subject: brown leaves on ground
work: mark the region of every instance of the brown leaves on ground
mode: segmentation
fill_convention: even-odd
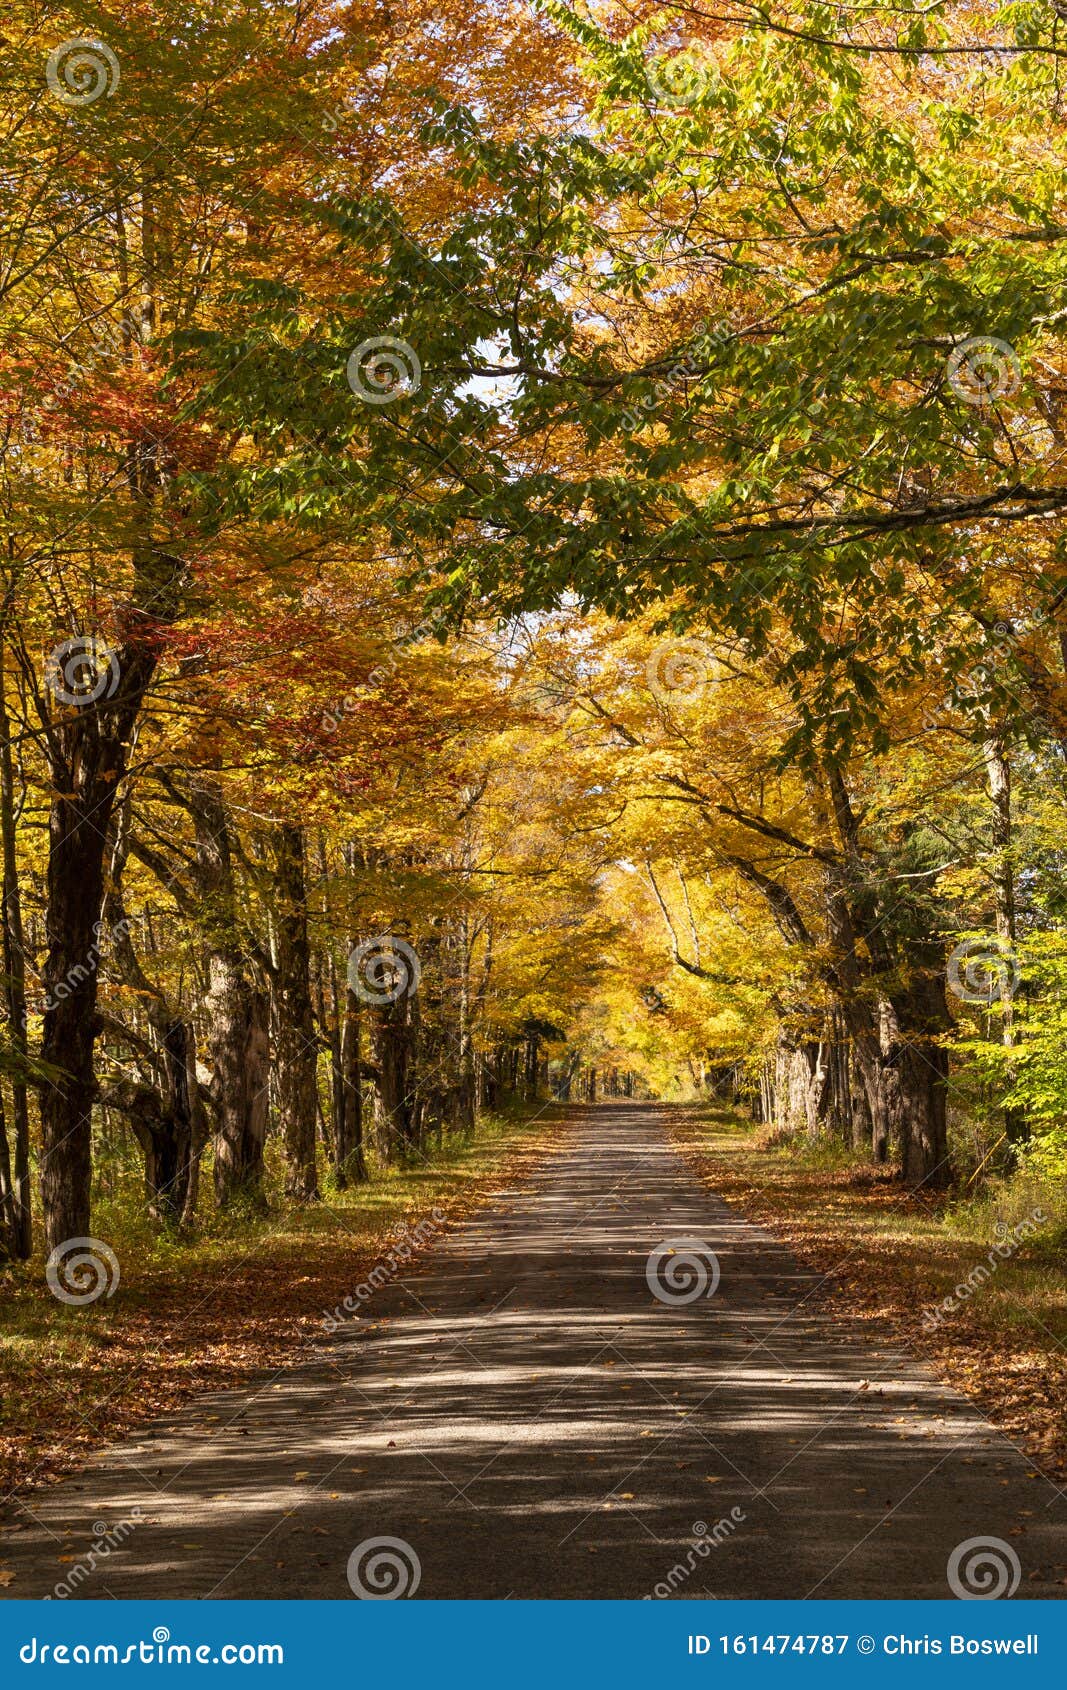
[[[680,1110],[670,1120],[674,1144],[709,1187],[789,1243],[804,1262],[827,1276],[811,1299],[855,1319],[883,1324],[931,1364],[938,1376],[975,1400],[997,1428],[1014,1440],[1050,1478],[1067,1479],[1067,1351],[1036,1309],[1020,1307],[1017,1318],[1005,1320],[996,1297],[973,1296],[931,1331],[924,1323],[925,1310],[938,1304],[975,1266],[975,1251],[954,1235],[929,1228],[933,1212],[925,1200],[905,1190],[887,1170],[811,1169],[782,1152],[760,1147],[737,1135],[711,1148],[708,1125],[695,1112]]]

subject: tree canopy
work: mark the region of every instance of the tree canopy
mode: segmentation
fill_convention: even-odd
[[[36,1164],[48,1248],[90,1231],[94,1184],[116,1141],[138,1145],[149,1209],[161,1224],[194,1226],[205,1154],[219,1207],[265,1198],[265,1158],[277,1140],[290,1201],[368,1175],[368,1155],[408,1158],[514,1093],[621,1085],[664,1096],[725,1086],[768,1119],[837,1138],[928,1188],[955,1177],[954,1109],[980,1116],[1003,1164],[1062,1140],[1063,812],[1067,638],[1062,17],[1056,4],[695,7],[494,3],[475,30],[461,8],[173,3],[13,10],[4,96],[2,768],[6,1010],[0,1185],[6,1253],[29,1253]]]

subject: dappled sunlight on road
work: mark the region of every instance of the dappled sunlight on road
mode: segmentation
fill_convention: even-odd
[[[114,1451],[31,1508],[12,1554],[22,1594],[44,1592],[62,1575],[59,1554],[77,1554],[97,1521],[140,1507],[145,1519],[78,1593],[86,1596],[347,1597],[346,1560],[354,1546],[379,1534],[404,1540],[420,1559],[419,1597],[641,1596],[660,1586],[681,1557],[685,1572],[666,1593],[691,1597],[948,1595],[945,1567],[955,1545],[981,1533],[1010,1538],[1023,1561],[1023,1595],[1053,1595],[1064,1501],[966,1400],[936,1382],[916,1360],[829,1316],[819,1304],[820,1276],[799,1267],[781,1245],[704,1191],[667,1143],[656,1107],[614,1104],[583,1110],[579,1127],[534,1178],[500,1197],[369,1302],[364,1315],[322,1340],[306,1363],[248,1390],[210,1397]],[[649,1257],[670,1240],[663,1284],[654,1279]],[[673,1284],[689,1256],[695,1278]]]

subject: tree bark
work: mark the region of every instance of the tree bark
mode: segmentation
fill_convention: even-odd
[[[2,853],[3,905],[2,909],[3,961],[10,1044],[16,1064],[25,1065],[27,1054],[26,1029],[25,954],[16,839],[15,783],[7,708],[3,647],[0,643],[0,849]],[[28,1090],[25,1073],[14,1072],[11,1087],[14,1146],[13,1168],[9,1164],[10,1252],[14,1259],[27,1260],[32,1252],[32,1211]]]
[[[950,1025],[939,953],[929,956],[928,967],[886,1000],[886,1050],[882,1060],[891,1130],[900,1148],[903,1178],[912,1187],[943,1188],[951,1181],[947,1141],[947,1089],[950,1059],[943,1042]]]
[[[160,1050],[164,1068],[162,1088],[125,1080],[107,1089],[103,1101],[124,1111],[144,1153],[146,1202],[152,1218],[173,1225],[191,1225],[195,1212],[197,1169],[206,1135],[206,1126],[195,1073],[194,1038],[192,1027],[180,1019],[161,1027]],[[118,1038],[135,1038],[129,1030],[118,1026],[113,1028]],[[105,1031],[114,1025],[103,1017]]]
[[[297,825],[283,824],[278,830],[276,846],[277,913],[272,1001],[275,1041],[275,1078],[285,1166],[285,1194],[291,1201],[306,1203],[319,1199],[316,1157],[318,1039],[312,1007],[303,831]]]
[[[1010,958],[1014,953],[1016,934],[1014,871],[1012,852],[1012,803],[1011,768],[1004,740],[998,735],[991,735],[985,742],[984,753],[992,810],[993,878],[997,935]],[[1010,990],[1001,994],[999,1005],[1001,1041],[1005,1049],[1012,1050],[1016,1042],[1014,1006]],[[1029,1124],[1023,1111],[1009,1107],[1004,1110],[1005,1138],[1012,1148],[1029,1138]],[[1009,1067],[1006,1078],[1010,1087],[1015,1077],[1013,1069]],[[1006,977],[1013,979],[1013,973],[1009,970]]]
[[[208,1028],[207,1052],[212,1071],[211,1094],[216,1111],[214,1178],[217,1203],[224,1207],[240,1196],[262,1205],[263,1157],[269,1110],[269,998],[248,966],[239,928],[228,819],[217,778],[211,775],[198,776],[181,797],[193,819],[196,836],[196,884],[200,900],[207,961],[208,986],[203,1005]]]
[[[2,1087],[0,1087],[0,1261],[19,1259],[18,1255],[12,1170]]]
[[[376,1075],[376,1117],[380,1137],[388,1152],[399,1154],[402,1159],[409,1158],[417,1146],[417,1124],[411,1075],[414,1030],[412,1025],[409,998],[402,994],[393,1001],[375,1006],[372,1022],[372,1045]]]
[[[336,1147],[336,1164],[338,1185],[342,1189],[350,1183],[365,1183],[369,1177],[364,1153],[363,1128],[360,1001],[350,986],[346,989],[344,1025],[341,1048],[341,1106]]]
[[[145,1187],[149,1213],[157,1220],[189,1226],[193,1222],[198,1189],[199,1161],[207,1135],[206,1115],[196,1071],[195,1033],[191,1022],[146,973],[134,943],[125,904],[124,877],[131,844],[129,799],[116,806],[103,912],[115,971],[144,1008],[149,1027],[147,1038],[108,1015],[98,1015],[98,1026],[126,1042],[154,1078],[154,1084],[122,1081],[108,1088],[104,1101],[126,1112],[145,1155]]]
[[[208,1049],[213,1072],[213,1093],[217,1111],[214,1175],[216,1200],[222,1208],[241,1197],[260,1205],[263,1201],[263,1157],[268,1118],[269,1042],[267,995],[247,977],[240,954],[218,949],[209,958],[209,988],[204,1001],[210,1027]]]
[[[68,788],[55,794],[50,811],[46,917],[47,954],[42,974],[46,993],[41,1058],[60,1075],[41,1091],[42,1160],[41,1165],[42,1197],[47,1246],[50,1251],[70,1238],[90,1234],[91,1126],[96,1087],[93,1058],[97,994],[96,945],[103,898],[103,840],[123,759],[102,753],[99,739],[87,733],[69,734]]]
[[[536,1031],[529,1031],[526,1036],[524,1054],[524,1072],[523,1093],[525,1101],[535,1101],[537,1094],[537,1084],[539,1045],[539,1037]]]
[[[116,653],[106,649],[92,660],[92,686],[59,672],[55,709],[41,708],[43,746],[51,781],[45,927],[47,951],[42,974],[45,993],[41,1062],[61,1076],[40,1089],[42,1205],[48,1249],[90,1232],[92,1109],[96,1091],[93,1058],[97,996],[96,946],[104,892],[103,865],[112,812],[127,771],[131,739],[158,661],[158,629],[175,621],[182,602],[185,560],[159,543],[158,532],[167,512],[165,498],[171,467],[164,447],[144,435],[126,443],[121,464],[135,539],[131,552],[132,582],[121,608],[124,642]],[[154,297],[154,282],[149,274],[142,278],[146,300]],[[144,316],[144,338],[150,338],[151,316]]]

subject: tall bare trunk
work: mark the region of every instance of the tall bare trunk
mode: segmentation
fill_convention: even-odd
[[[268,996],[247,976],[239,954],[219,950],[209,958],[209,989],[204,1002],[209,1021],[209,1049],[217,1114],[214,1172],[216,1199],[222,1207],[241,1196],[262,1202],[263,1162],[268,1113],[269,1049]]]
[[[144,1049],[160,1072],[159,1086],[123,1080],[109,1087],[102,1097],[103,1105],[117,1107],[126,1115],[143,1152],[146,1202],[150,1215],[163,1223],[191,1225],[195,1211],[199,1159],[206,1137],[206,1120],[195,1074],[195,1046],[192,1026],[180,1019],[167,1022],[162,1000],[151,1008],[152,1038],[144,1041]],[[117,1037],[140,1038],[127,1029],[117,1028]],[[104,1016],[104,1031],[112,1031],[113,1023]]]
[[[1012,807],[1011,770],[1005,743],[999,735],[991,735],[985,742],[984,753],[992,810],[993,876],[997,935],[1008,954],[1013,953],[1016,940],[1014,869],[1012,854]],[[1005,1049],[1012,1050],[1016,1043],[1014,1007],[1010,991],[1002,994],[999,1004],[1001,1040]],[[1029,1138],[1029,1124],[1022,1110],[1006,1107],[1004,1114],[1005,1137],[1012,1147]],[[1014,1079],[1014,1070],[1009,1066],[1006,1082],[1011,1085]],[[1005,978],[1013,979],[1013,970],[1007,969]]]
[[[275,972],[272,980],[275,1042],[275,1075],[286,1172],[285,1191],[290,1200],[303,1203],[319,1198],[316,1161],[317,1079],[318,1040],[312,1008],[303,832],[297,825],[285,824],[278,829],[276,856],[278,910],[277,914]]]
[[[97,976],[93,958],[103,899],[103,840],[113,802],[121,760],[100,754],[100,742],[94,735],[73,731],[66,736],[70,753],[58,778],[64,789],[54,795],[50,812],[46,920],[47,955],[42,973],[46,993],[41,1058],[60,1076],[41,1088],[42,1200],[48,1249],[90,1232],[91,1142],[92,1108],[95,1096],[94,1052]]]
[[[104,857],[113,809],[127,773],[130,743],[158,661],[159,630],[176,620],[183,600],[185,564],[159,537],[166,527],[174,533],[184,530],[185,512],[171,522],[172,465],[166,448],[145,430],[123,443],[119,466],[127,503],[124,519],[131,535],[129,592],[117,609],[124,640],[117,652],[92,645],[72,664],[70,651],[53,653],[55,707],[42,708],[43,744],[51,785],[45,927],[47,950],[42,976],[46,994],[40,1059],[60,1076],[40,1089],[42,1203],[48,1248],[90,1232],[92,1113],[96,1090],[93,1060],[97,1001],[96,943],[104,896]],[[158,318],[154,254],[156,221],[147,187],[142,195],[141,311],[138,338],[144,345],[154,339]],[[118,262],[124,274],[129,257],[120,206],[117,221]],[[133,357],[133,335],[124,319],[124,355]]]
[[[473,1021],[473,1007],[471,985],[471,942],[469,921],[465,912],[460,923],[458,939],[460,971],[459,1012],[457,1033],[458,1049],[458,1071],[455,1114],[456,1125],[463,1131],[472,1131],[475,1124],[477,1089],[472,1025]]]
[[[932,949],[926,965],[910,982],[894,991],[886,1002],[886,1047],[882,1061],[891,1129],[900,1148],[903,1177],[908,1184],[935,1189],[948,1185],[950,1178],[947,1137],[947,1086],[950,1060],[943,1041],[950,1025],[940,955]]]
[[[217,776],[200,774],[181,797],[194,821],[196,840],[196,885],[201,902],[208,980],[203,1006],[208,1029],[207,1052],[212,1071],[211,1095],[216,1111],[214,1179],[217,1202],[223,1207],[239,1195],[262,1202],[263,1158],[269,1108],[269,1000],[247,960],[238,915],[228,818]]]
[[[341,1111],[336,1144],[336,1162],[338,1183],[342,1188],[349,1183],[363,1183],[369,1178],[364,1154],[363,1132],[360,999],[350,986],[346,989],[344,1023],[341,1050]]]
[[[377,1119],[380,1135],[388,1149],[406,1159],[417,1147],[417,1120],[414,1108],[413,1064],[414,1034],[409,999],[402,995],[395,1000],[375,1007],[372,1025],[372,1041],[377,1091]]]
[[[0,841],[3,887],[2,923],[5,994],[11,1050],[17,1064],[24,1066],[27,1052],[26,1035],[25,966],[24,940],[16,842],[16,808],[14,775],[7,707],[3,647],[0,643]],[[9,1173],[9,1249],[14,1259],[28,1259],[32,1249],[32,1207],[29,1148],[29,1111],[26,1078],[16,1070],[11,1080],[12,1122],[14,1133],[14,1158]]]

